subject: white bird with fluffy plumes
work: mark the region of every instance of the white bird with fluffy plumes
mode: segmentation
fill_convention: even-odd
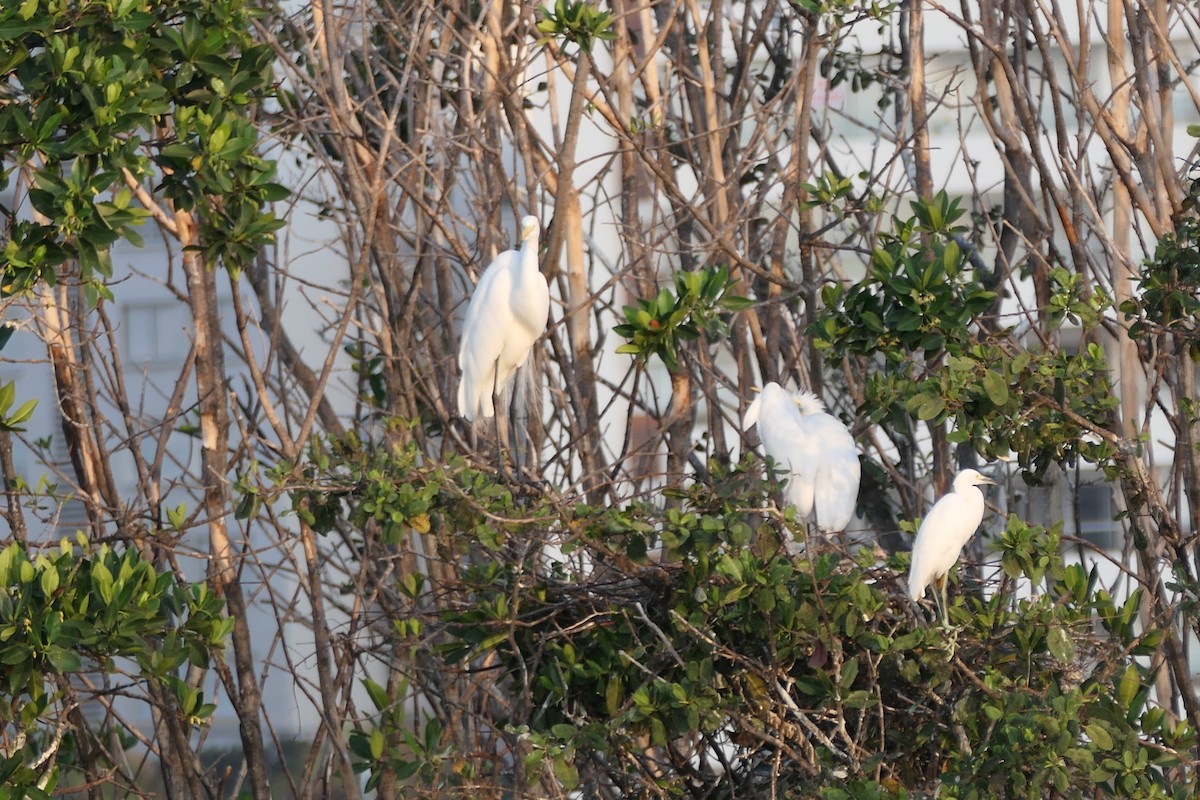
[[[823,401],[812,392],[801,392],[794,397],[800,411],[803,434],[807,442],[816,443],[817,456],[811,467],[813,490],[813,507],[818,527],[828,531],[844,531],[854,517],[861,475],[861,468],[854,439],[846,425],[825,410]]]
[[[908,594],[914,602],[918,601],[931,583],[936,583],[935,598],[943,624],[948,625],[946,590],[947,575],[960,556],[962,549],[981,524],[985,508],[984,496],[978,485],[996,483],[972,468],[959,471],[954,480],[952,490],[937,501],[922,521],[913,545],[908,583]]]
[[[526,361],[534,345],[546,328],[550,304],[548,283],[538,266],[538,247],[540,224],[536,217],[528,216],[522,220],[520,249],[501,252],[481,276],[468,306],[462,332],[459,359],[462,375],[457,394],[457,405],[460,414],[468,420],[493,417],[496,413],[494,399],[501,394],[514,374]]]
[[[838,420],[826,412],[820,399],[808,392],[792,396],[776,383],[770,382],[747,409],[743,422],[744,429],[757,425],[764,452],[789,473],[785,499],[796,507],[799,517],[805,520],[815,509],[817,525],[827,531],[843,531],[853,517],[858,494],[860,467],[854,441],[847,428]]]

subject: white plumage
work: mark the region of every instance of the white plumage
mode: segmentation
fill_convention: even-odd
[[[817,455],[813,470],[813,505],[818,527],[828,531],[844,531],[854,517],[861,475],[861,469],[855,442],[848,428],[838,419],[825,411],[824,404],[815,394],[804,392],[795,396],[801,415],[802,428],[806,441],[817,444]]]
[[[494,397],[500,394],[514,373],[527,359],[535,343],[546,328],[550,305],[548,284],[538,267],[538,246],[540,223],[536,217],[528,216],[522,220],[520,249],[505,251],[498,255],[481,277],[468,305],[461,338],[459,360],[462,376],[456,395],[459,414],[470,420],[495,416]]]
[[[789,473],[785,501],[795,506],[801,519],[806,518],[815,510],[817,526],[829,531],[843,531],[853,518],[860,480],[860,467],[853,437],[840,421],[824,411],[823,402],[810,392],[793,397],[775,382],[767,384],[746,411],[742,427],[757,425],[764,452]]]
[[[939,608],[943,622],[947,621],[945,606],[945,579],[964,547],[981,523],[985,508],[984,496],[978,485],[995,483],[974,469],[965,469],[958,473],[953,483],[953,489],[936,502],[922,521],[913,545],[908,583],[908,594],[914,602],[921,598],[931,583],[936,583],[941,595]]]

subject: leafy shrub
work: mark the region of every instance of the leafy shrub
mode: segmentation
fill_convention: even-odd
[[[769,510],[768,489],[746,462],[682,493],[682,507],[664,510],[643,504],[619,508],[567,504],[547,491],[515,496],[463,464],[423,466],[413,452],[368,457],[331,444],[324,470],[293,496],[301,507],[337,508],[329,529],[342,524],[366,548],[394,519],[409,519],[408,542],[427,524],[433,548],[458,566],[443,582],[396,575],[390,638],[412,656],[403,669],[485,684],[493,707],[480,706],[470,725],[454,725],[452,713],[429,696],[413,699],[409,684],[367,684],[375,713],[351,738],[351,747],[373,783],[392,770],[431,796],[471,796],[485,775],[501,786],[536,786],[550,795],[578,788],[594,797],[604,787],[627,797],[678,795],[691,786],[711,797],[815,797],[1032,797],[1191,797],[1196,783],[1186,753],[1196,733],[1150,701],[1152,678],[1141,659],[1161,646],[1162,631],[1137,629],[1140,593],[1118,605],[1080,565],[1063,564],[1056,533],[1010,518],[997,541],[1000,579],[958,587],[951,604],[952,631],[930,626],[903,597],[907,555],[824,546],[791,556],[779,541],[805,534],[790,517]],[[547,559],[542,548],[553,543],[563,554]],[[415,517],[410,497],[425,498]],[[1034,591],[1018,598],[1018,583]]]

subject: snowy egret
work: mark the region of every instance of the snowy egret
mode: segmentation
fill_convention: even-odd
[[[757,425],[764,452],[789,473],[785,499],[795,506],[800,517],[806,519],[815,508],[817,526],[830,532],[844,530],[854,515],[860,477],[860,466],[853,438],[842,423],[824,410],[823,403],[812,393],[802,393],[794,398],[775,382],[766,385],[747,410],[743,422],[744,429]]]
[[[462,375],[457,394],[457,405],[460,414],[469,420],[494,417],[495,413],[494,397],[501,395],[516,370],[525,363],[535,343],[546,328],[550,306],[548,285],[538,266],[538,246],[540,223],[536,217],[528,216],[522,220],[520,249],[500,253],[482,275],[468,305],[461,338],[459,359]]]
[[[921,523],[913,545],[908,583],[908,594],[915,603],[921,598],[930,584],[935,583],[935,599],[943,624],[948,626],[946,584],[948,572],[958,559],[962,549],[981,524],[985,507],[984,496],[978,485],[996,483],[972,468],[959,471],[953,482],[953,489],[937,501]]]

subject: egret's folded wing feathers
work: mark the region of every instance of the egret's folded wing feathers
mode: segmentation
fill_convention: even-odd
[[[840,453],[837,458],[822,464],[816,476],[816,489],[814,502],[817,524],[828,531],[844,531],[853,518],[856,506],[860,479],[860,465],[856,454],[849,460]]]
[[[458,395],[459,413],[469,419],[494,415],[492,395],[495,388],[496,364],[504,345],[503,331],[511,324],[511,312],[508,299],[512,284],[511,271],[496,268],[501,259],[497,259],[481,279],[469,304],[462,334],[459,356],[462,373]]]
[[[919,598],[930,583],[949,572],[961,552],[963,545],[978,526],[978,519],[971,525],[972,509],[965,498],[955,493],[951,493],[944,496],[936,503],[922,522],[913,546],[909,584],[910,595],[915,600]],[[969,529],[963,534],[961,530],[969,525]]]
[[[760,393],[750,404],[747,408],[743,419],[742,430],[747,430],[758,423],[762,405],[762,396]]]

